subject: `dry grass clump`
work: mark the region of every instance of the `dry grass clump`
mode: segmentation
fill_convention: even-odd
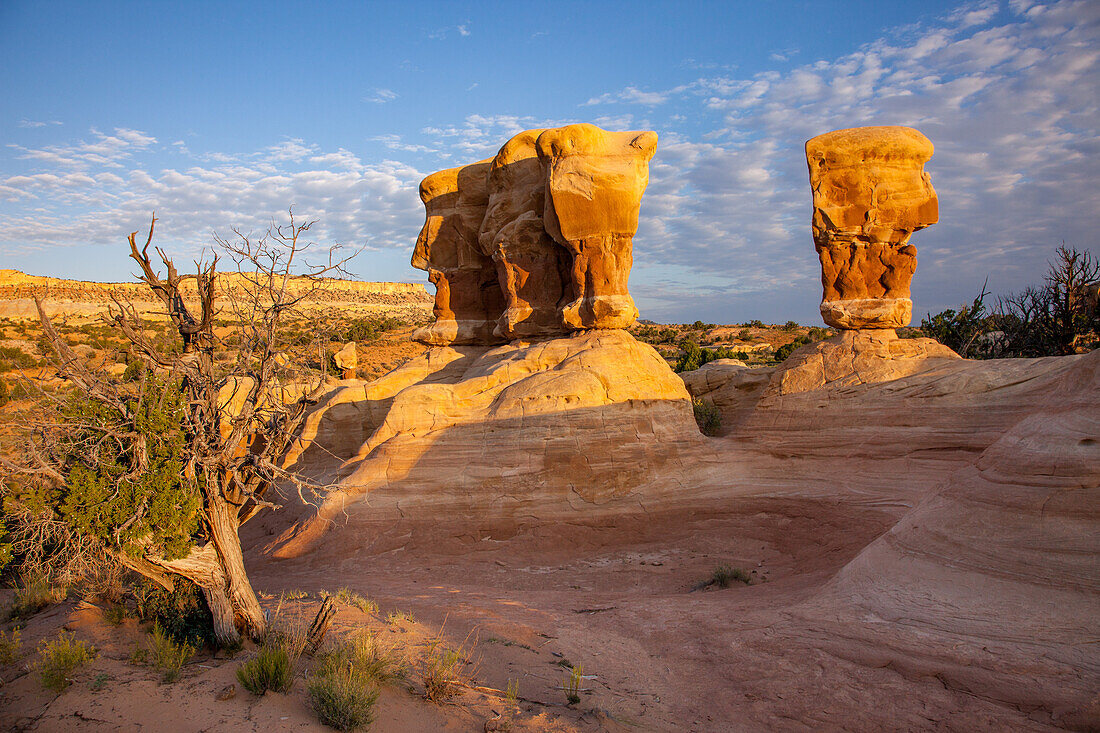
[[[335,593],[335,599],[346,605],[354,607],[368,614],[374,614],[378,612],[379,608],[376,602],[350,590],[348,587],[342,587]]]
[[[173,682],[179,679],[182,666],[194,655],[196,649],[188,643],[184,642],[177,643],[163,632],[158,625],[154,625],[151,637],[150,649],[153,665],[162,672],[162,678],[165,683]]]
[[[286,693],[293,685],[293,663],[289,651],[283,646],[272,644],[265,644],[260,650],[257,656],[241,665],[237,671],[237,678],[245,689],[256,695],[262,695],[268,690]]]
[[[351,731],[368,726],[374,721],[374,707],[380,694],[377,686],[363,683],[350,668],[342,668],[330,673],[312,677],[308,684],[307,691],[310,703],[320,722],[340,731]]]
[[[9,633],[4,631],[0,631],[0,665],[6,665],[11,664],[18,660],[21,654],[21,648],[22,644],[20,631],[17,629]]]
[[[469,662],[469,653],[461,647],[457,649],[441,648],[441,642],[435,641],[426,653],[421,676],[425,698],[434,702],[443,702],[456,696],[466,676],[464,668]]]
[[[36,575],[23,575],[20,585],[16,588],[14,602],[10,612],[10,617],[15,618],[26,617],[34,614],[51,604],[64,600],[67,595],[67,590],[53,586],[44,576]]]
[[[82,640],[76,640],[74,633],[61,631],[56,639],[43,642],[40,648],[40,657],[37,666],[43,686],[55,692],[60,692],[67,688],[71,682],[69,676],[75,670],[95,657],[97,653],[93,646]]]
[[[319,654],[308,687],[310,703],[321,722],[339,730],[346,731],[368,726],[373,721],[373,707],[378,700],[380,686],[405,676],[405,668],[395,651],[382,646],[374,634],[362,633],[350,637],[342,643]]]
[[[580,702],[580,696],[579,696],[581,681],[583,678],[583,669],[580,664],[570,670],[563,683],[563,689],[566,694],[567,703],[574,706]]]

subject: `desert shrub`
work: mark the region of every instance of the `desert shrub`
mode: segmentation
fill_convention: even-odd
[[[18,660],[21,654],[21,632],[17,629],[10,632],[0,631],[0,665],[8,665]]]
[[[990,313],[986,309],[984,301],[988,294],[984,285],[982,289],[970,305],[961,306],[958,310],[948,309],[935,315],[929,314],[922,319],[920,329],[923,334],[950,348],[964,358],[979,356],[980,337],[991,329]]]
[[[333,672],[312,677],[307,686],[307,692],[310,704],[321,723],[341,731],[351,731],[368,726],[373,722],[374,714],[373,709],[379,696],[379,690],[376,686],[364,685],[349,669],[341,669]]]
[[[40,657],[37,666],[43,686],[55,692],[60,692],[68,687],[71,681],[68,676],[75,670],[95,657],[96,649],[83,640],[76,640],[74,633],[62,631],[55,640],[43,642],[40,648]]]
[[[692,404],[695,418],[700,430],[704,435],[713,436],[717,434],[721,427],[721,414],[717,407],[711,401],[697,397],[692,397]]]
[[[348,638],[344,642],[324,651],[318,655],[313,671],[315,675],[330,675],[342,671],[348,671],[363,685],[381,685],[404,677],[406,673],[403,663],[393,649],[388,649],[381,645],[376,635],[364,632]]]
[[[121,604],[108,604],[102,611],[103,618],[109,623],[114,626],[120,626],[129,616],[129,612],[125,605]]]
[[[45,576],[35,575],[24,575],[21,579],[20,585],[16,588],[14,602],[10,614],[14,618],[26,617],[34,614],[51,604],[64,600],[67,594],[66,589],[54,587]]]
[[[196,648],[215,643],[213,619],[201,590],[193,584],[178,577],[174,584],[174,590],[170,592],[152,584],[143,584],[135,590],[139,618],[159,628],[170,639],[181,644],[188,644]]]
[[[237,677],[245,689],[256,695],[262,695],[268,690],[287,693],[293,684],[293,663],[289,651],[282,646],[265,644],[260,650],[257,656],[241,665],[237,671]]]
[[[436,644],[429,649],[421,674],[425,698],[434,702],[442,702],[455,696],[458,692],[462,669],[467,659],[462,650],[441,648]]]
[[[752,320],[748,321],[743,324],[746,328],[753,328],[762,329],[766,327],[763,322],[757,319]]]
[[[582,666],[578,665],[575,667],[571,668],[565,679],[563,686],[568,704],[575,705],[580,702],[580,687],[583,676],[583,670]]]
[[[800,327],[798,323],[792,320],[788,320],[783,326],[783,330],[790,331],[796,330]]]
[[[38,362],[36,358],[17,347],[0,346],[0,373],[11,371],[15,369],[26,369],[37,365]]]
[[[352,591],[347,587],[342,587],[335,593],[335,598],[342,603],[359,609],[365,613],[370,614],[377,613],[379,609],[377,603],[359,594]]]
[[[177,643],[164,633],[156,624],[152,631],[150,642],[151,659],[154,666],[162,672],[164,682],[175,682],[179,677],[182,666],[195,654],[195,648],[186,642]]]
[[[728,347],[721,347],[716,349],[700,348],[692,339],[685,339],[680,345],[683,353],[674,367],[674,371],[678,373],[695,370],[707,363],[720,359],[733,359],[745,357],[744,352],[736,352]]]
[[[135,382],[140,379],[145,370],[144,363],[135,359],[134,361],[129,362],[121,378],[123,382]]]
[[[746,584],[751,584],[751,577],[740,568],[733,568],[728,565],[721,565],[714,569],[711,577],[708,582],[709,585],[715,585],[720,588],[728,588],[735,582],[740,582]]]
[[[338,339],[343,341],[370,342],[377,340],[382,334],[390,330],[401,328],[405,323],[400,319],[389,316],[379,318],[375,317],[361,317],[352,320],[337,331],[336,335]]]
[[[782,362],[786,360],[794,350],[813,341],[809,335],[804,335],[798,337],[791,342],[780,347],[776,351],[774,355],[775,361]]]

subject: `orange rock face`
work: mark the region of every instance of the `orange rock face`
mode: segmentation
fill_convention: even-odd
[[[822,266],[823,299],[820,310],[826,324],[842,329],[893,328],[907,325],[911,318],[910,282],[916,267],[916,250],[908,241],[912,233],[938,221],[938,198],[923,167],[933,153],[933,144],[917,130],[905,127],[867,127],[835,131],[818,136],[806,142],[806,153],[813,198],[813,235]]]
[[[603,328],[625,328],[636,322],[638,311],[628,291],[627,283],[632,261],[632,239],[637,230],[641,197],[648,183],[648,163],[656,150],[657,136],[655,132],[608,132],[590,124],[577,124],[542,132],[536,144],[546,183],[545,224],[552,237],[569,251],[572,259],[570,271],[574,300],[564,307],[562,314],[565,324],[572,329]]]
[[[479,240],[481,252],[492,257],[495,263],[506,307],[498,322],[497,334],[510,339],[564,334],[568,332],[561,318],[561,307],[573,298],[568,274],[569,260],[567,252],[550,237],[543,223],[546,185],[536,151],[536,141],[543,130],[529,130],[516,135],[505,144],[492,162],[487,181],[488,203],[480,229]]]
[[[430,345],[493,343],[495,324],[504,306],[493,260],[482,253],[478,245],[478,233],[488,202],[486,182],[490,161],[440,171],[425,178],[420,187],[420,195],[426,210],[426,219],[413,253],[411,266],[427,271],[436,291],[434,307],[435,322],[413,333],[414,339]]]
[[[527,130],[508,140],[493,159],[432,174],[420,186],[427,217],[413,256],[412,266],[429,271],[429,280],[436,285],[435,323],[414,333],[414,338],[430,345],[490,343],[496,340],[561,336],[576,330],[628,328],[639,314],[627,288],[632,259],[632,240],[637,229],[641,197],[648,183],[648,163],[656,148],[657,136],[652,132],[608,132],[587,123],[552,129]]]

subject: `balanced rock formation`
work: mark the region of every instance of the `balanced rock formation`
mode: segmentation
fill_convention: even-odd
[[[420,187],[420,196],[426,211],[426,220],[418,238],[411,262],[412,266],[427,271],[431,282],[436,286],[433,323],[416,331],[412,338],[429,345],[492,343],[497,319],[504,307],[493,260],[482,253],[478,245],[478,236],[488,203],[486,184],[489,161],[482,162],[437,172],[425,178]]]
[[[938,221],[938,198],[922,165],[932,157],[933,145],[923,134],[909,127],[866,127],[834,131],[810,139],[805,147],[813,198],[813,233],[822,268],[823,299],[820,308],[824,322],[839,329],[888,329],[908,325],[911,318],[910,282],[916,267],[916,248],[909,244],[911,234]]]
[[[431,282],[436,285],[435,323],[414,333],[414,338],[430,345],[491,343],[495,340],[553,337],[591,328],[624,328],[634,323],[639,314],[627,288],[641,197],[648,183],[648,163],[656,148],[656,132],[608,132],[588,123],[552,129],[527,130],[508,140],[493,159],[432,174],[420,186],[427,217],[412,259],[413,266],[428,271]]]
[[[572,257],[571,277],[574,300],[563,308],[563,321],[571,329],[604,328],[626,328],[636,321],[639,314],[626,286],[632,262],[632,239],[637,230],[641,197],[648,183],[648,163],[656,150],[657,136],[654,132],[608,132],[590,124],[576,124],[543,132],[536,141],[546,183],[545,224],[552,237],[569,251]]]
[[[505,144],[494,159],[488,172],[488,204],[479,234],[480,250],[495,260],[506,307],[497,324],[497,334],[510,339],[562,335],[568,332],[560,316],[562,305],[572,299],[568,276],[568,257],[566,252],[554,242],[544,227],[543,215],[546,185],[536,151],[536,141],[543,130],[529,130],[516,135]]]
[[[356,343],[353,341],[345,344],[340,350],[333,354],[333,362],[336,367],[341,370],[341,379],[354,379],[356,375],[356,371],[358,364]]]

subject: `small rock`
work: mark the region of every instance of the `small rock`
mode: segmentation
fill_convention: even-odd
[[[236,688],[235,684],[230,684],[221,690],[216,697],[216,701],[226,701],[235,697],[236,695]]]

